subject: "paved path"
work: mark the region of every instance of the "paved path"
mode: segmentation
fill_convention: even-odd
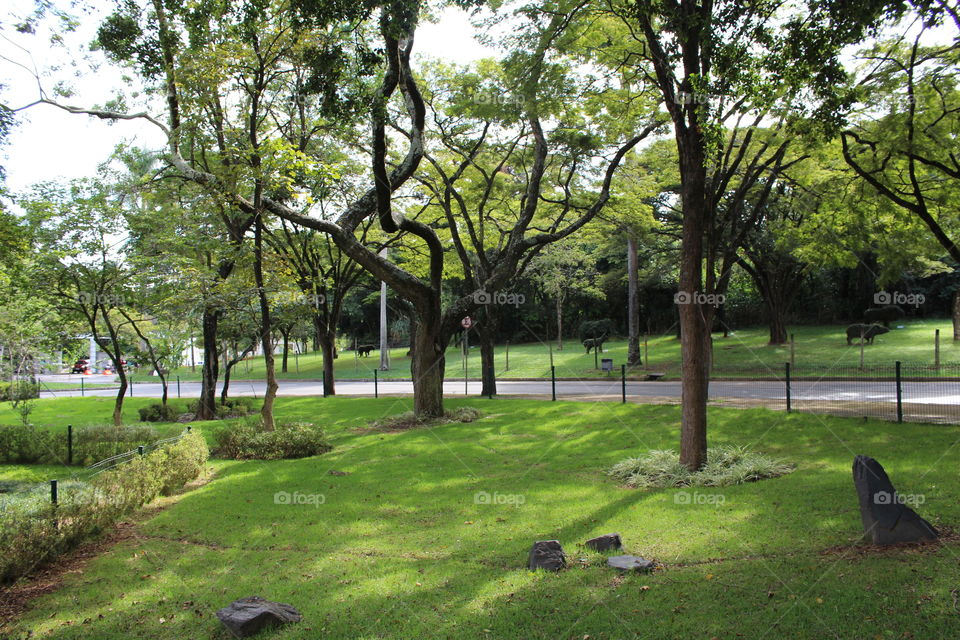
[[[806,400],[875,402],[896,402],[896,387],[894,382],[833,382],[795,381],[792,385],[792,398],[799,401]],[[785,400],[784,383],[772,381],[714,381],[710,386],[711,399],[728,398],[755,400]],[[960,381],[944,382],[906,382],[902,384],[904,402],[946,405],[960,405]],[[556,381],[557,398],[593,396],[621,396],[621,384],[618,378],[607,380],[575,381]],[[637,398],[680,398],[680,381],[658,381],[654,382],[627,382],[627,396]],[[498,394],[503,396],[518,395],[551,397],[550,381],[520,381],[500,380],[498,384]],[[321,381],[281,380],[279,394],[287,396],[322,396]],[[337,395],[374,395],[374,381],[337,381]],[[236,381],[231,383],[231,396],[262,396],[266,385],[261,381]],[[378,393],[385,395],[413,395],[412,382],[384,380],[378,383]],[[159,383],[137,383],[133,389],[133,397],[160,397],[162,391]],[[449,397],[463,396],[465,391],[464,380],[448,379],[444,385],[444,393]],[[200,391],[200,382],[182,382],[180,386],[181,398],[197,398]],[[41,397],[68,397],[81,395],[79,388],[75,390],[42,391]],[[116,389],[93,389],[85,391],[84,396],[112,397],[116,395]],[[481,387],[480,381],[469,381],[466,395],[479,395]],[[177,387],[175,382],[170,385],[170,397],[177,397]]]

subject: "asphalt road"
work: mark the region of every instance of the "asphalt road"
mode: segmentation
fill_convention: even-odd
[[[896,403],[896,387],[894,382],[839,382],[793,381],[791,398],[798,400],[881,402]],[[784,383],[772,381],[715,381],[710,384],[711,399],[785,400]],[[960,381],[944,382],[906,382],[902,384],[904,402],[924,404],[960,405]],[[621,396],[621,384],[618,378],[607,380],[573,381],[556,381],[557,397]],[[627,382],[627,397],[666,398],[679,398],[681,393],[680,381],[657,381],[653,382]],[[551,397],[550,381],[518,381],[502,380],[497,383],[499,396],[514,395]],[[322,396],[321,381],[281,380],[279,394],[287,396]],[[336,382],[337,395],[353,396],[374,395],[374,381],[344,380]],[[470,381],[466,389],[463,380],[449,379],[444,383],[444,394],[450,397],[480,394],[480,381]],[[230,395],[247,396],[263,396],[266,384],[261,381],[236,381],[231,383]],[[378,382],[378,393],[385,395],[413,395],[412,382],[387,380]],[[160,397],[162,392],[160,383],[137,383],[133,389],[133,397]],[[200,391],[200,382],[181,382],[180,397],[197,398]],[[82,395],[79,388],[75,390],[42,391],[40,397],[69,397]],[[116,389],[85,389],[84,396],[116,396]],[[172,383],[169,390],[171,397],[177,397],[177,384]]]

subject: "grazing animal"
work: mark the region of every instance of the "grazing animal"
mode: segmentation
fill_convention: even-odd
[[[848,346],[854,338],[860,338],[868,344],[873,344],[873,340],[875,336],[887,333],[889,329],[878,324],[854,324],[847,327],[846,332]]]
[[[900,306],[891,304],[879,307],[868,308],[864,313],[864,320],[868,323],[882,323],[885,327],[889,327],[889,323],[900,319],[905,316],[905,312]]]
[[[376,349],[375,345],[357,345],[357,352],[359,356],[369,356],[372,350]]]
[[[606,337],[602,337],[598,338],[589,338],[585,339],[582,343],[586,350],[588,354],[595,348],[602,352],[602,347]]]

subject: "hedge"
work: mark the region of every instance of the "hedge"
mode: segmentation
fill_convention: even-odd
[[[200,475],[209,454],[205,440],[193,431],[172,444],[131,460],[96,476],[88,483],[78,483],[61,487],[57,506],[49,503],[49,491],[36,493],[32,498],[8,504],[0,512],[0,583],[10,582],[49,562],[86,539],[103,531],[124,516],[162,495],[169,495]]]

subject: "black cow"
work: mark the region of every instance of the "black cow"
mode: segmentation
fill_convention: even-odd
[[[891,304],[879,307],[868,308],[864,313],[864,320],[868,323],[882,323],[885,327],[889,327],[889,323],[901,319],[905,316],[905,312],[900,306]]]
[[[875,336],[887,333],[889,329],[878,324],[854,324],[847,327],[846,332],[848,346],[854,338],[861,338],[868,344],[872,344]]]
[[[375,345],[358,345],[356,350],[359,356],[369,356],[371,352],[376,348]]]

